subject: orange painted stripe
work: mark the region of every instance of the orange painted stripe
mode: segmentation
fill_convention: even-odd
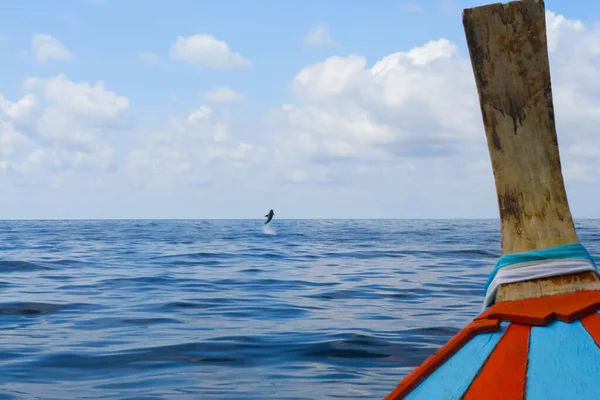
[[[452,338],[433,355],[427,359],[402,380],[395,390],[385,397],[384,400],[401,400],[441,365],[459,350],[476,335],[482,333],[486,333],[497,332],[500,327],[499,321],[489,320],[481,320],[472,322],[464,328]]]
[[[497,332],[501,321],[508,321],[515,325],[544,326],[557,319],[569,323],[578,320],[582,321],[600,347],[600,322],[596,312],[600,307],[600,290],[582,291],[569,294],[513,301],[506,301],[495,304],[477,317],[437,352],[426,360],[403,379],[393,391],[384,398],[384,400],[397,400],[402,399],[461,348],[465,344],[476,335],[480,333]]]
[[[593,338],[597,345],[600,346],[600,314],[594,312],[581,319],[581,321],[585,328]]]
[[[530,326],[515,324],[511,324],[505,333],[464,396],[462,400],[525,400],[525,387],[529,346]]]
[[[545,326],[556,319],[569,323],[580,319],[590,313],[594,312],[600,308],[600,290],[583,291],[562,295],[513,301],[505,301],[494,305],[478,316],[475,320],[489,319],[493,319],[515,323],[529,325]]]

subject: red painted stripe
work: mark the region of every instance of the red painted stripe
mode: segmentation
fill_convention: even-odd
[[[600,347],[600,322],[596,316],[596,310],[600,309],[600,290],[584,291],[563,295],[503,302],[494,305],[477,317],[436,353],[427,359],[400,382],[397,387],[383,400],[401,400],[474,336],[480,333],[498,331],[500,321],[508,321],[515,325],[520,324],[525,325],[544,326],[557,319],[569,323],[578,320],[587,320],[591,328],[586,326]]]
[[[446,344],[403,379],[393,392],[387,395],[383,400],[398,400],[402,399],[439,367],[475,336],[481,333],[486,333],[497,332],[500,327],[500,322],[492,320],[482,320],[478,321],[474,321],[461,330],[459,333],[449,340]]]
[[[600,346],[600,314],[594,312],[581,319],[581,321],[585,328],[593,338],[597,345]]]
[[[464,396],[462,400],[525,400],[525,387],[529,346],[530,326],[515,324],[511,324],[505,333]]]
[[[600,309],[600,290],[584,291],[561,295],[512,301],[504,301],[493,306],[478,316],[475,320],[486,319],[494,319],[502,321],[508,321],[519,324],[545,326],[556,319],[569,323],[580,319],[590,313]]]

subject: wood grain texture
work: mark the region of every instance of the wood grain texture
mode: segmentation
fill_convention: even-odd
[[[408,400],[461,399],[478,372],[490,355],[505,332],[507,326],[503,326],[499,332],[494,333],[480,334],[474,337],[459,350],[404,398]]]
[[[594,340],[596,344],[600,347],[600,314],[594,312],[581,319],[582,324]]]
[[[529,351],[529,340],[530,326],[515,324],[511,324],[502,338],[469,388],[462,400],[521,400],[525,399],[525,389],[526,373]]]
[[[401,381],[397,386],[384,400],[397,400],[404,399],[423,384],[429,381],[428,378],[441,368],[473,339],[486,333],[498,332],[501,324],[510,323],[509,332],[513,324],[544,327],[558,320],[569,324],[581,319],[588,330],[600,333],[600,319],[596,320],[598,316],[597,312],[600,308],[600,291],[588,291],[544,298],[536,298],[524,300],[502,302],[491,307],[477,317],[468,325],[452,338],[434,354],[428,358]],[[418,393],[423,394],[427,388],[421,388]],[[457,398],[451,396],[447,398]]]
[[[569,323],[577,320],[597,311],[600,307],[600,291],[596,290],[592,291],[582,291],[574,293],[542,298],[532,298],[523,300],[511,301],[504,301],[494,305],[476,317],[474,321],[495,320],[504,322],[508,321],[519,324],[530,325],[544,326],[557,319],[561,321]]]
[[[545,297],[591,290],[600,290],[600,282],[594,272],[589,271],[580,273],[558,276],[502,285],[498,287],[495,299],[496,303],[504,301],[521,300],[521,299]]]
[[[524,0],[505,4],[495,4],[463,10],[463,22],[478,92],[485,131],[495,179],[501,222],[502,254],[521,252],[578,241],[568,203],[562,172],[555,123],[547,45],[544,2],[540,0]],[[600,281],[594,274],[581,274],[567,278],[570,285],[555,277],[499,286],[495,302],[554,295],[589,289],[600,289]]]
[[[452,338],[434,354],[428,358],[401,381],[393,391],[384,398],[384,400],[398,400],[403,399],[434,372],[473,338],[479,334],[497,332],[500,328],[500,322],[497,320],[480,320],[473,321]]]
[[[485,130],[495,178],[501,220],[502,253],[514,253],[578,241],[568,204],[561,168],[555,125],[547,47],[544,3],[540,0],[524,0],[505,4],[497,4],[463,10],[463,22],[478,92]]]
[[[583,326],[580,320],[569,323],[556,321],[544,327],[532,327],[530,337],[530,347],[526,386],[527,390],[526,400],[598,399],[600,391],[600,350],[592,337]]]

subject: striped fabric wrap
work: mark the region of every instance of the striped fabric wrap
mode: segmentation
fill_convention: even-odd
[[[549,247],[526,252],[506,254],[499,258],[485,285],[485,298],[483,308],[486,309],[493,304],[498,286],[504,284],[520,282],[529,280],[590,271],[594,271],[600,278],[600,274],[593,259],[584,246],[579,242]]]

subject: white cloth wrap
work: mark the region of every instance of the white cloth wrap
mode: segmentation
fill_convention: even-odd
[[[494,303],[498,286],[502,284],[521,282],[536,279],[583,272],[588,271],[594,271],[598,276],[598,272],[590,260],[581,258],[575,259],[551,259],[520,263],[515,264],[501,268],[496,274],[489,286],[486,293],[483,306],[484,310]]]

